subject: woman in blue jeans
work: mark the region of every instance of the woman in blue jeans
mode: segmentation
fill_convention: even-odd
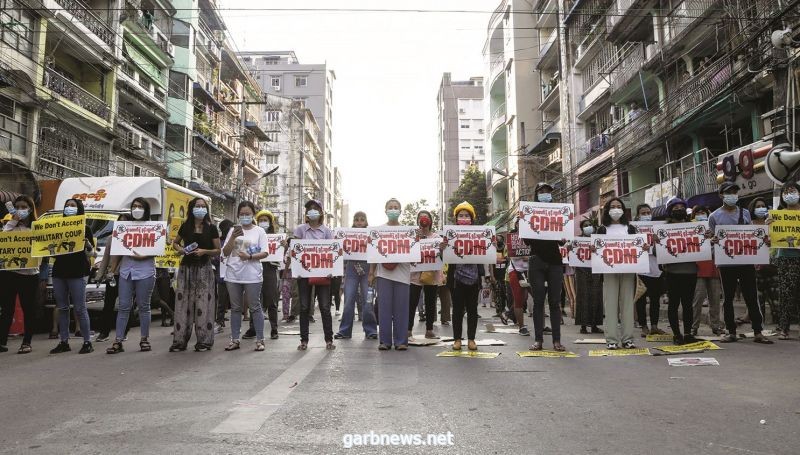
[[[342,318],[339,330],[333,337],[337,339],[348,339],[352,337],[352,333],[356,301],[358,302],[359,312],[362,319],[362,325],[366,339],[377,339],[377,323],[371,305],[367,304],[368,280],[369,266],[366,261],[352,261],[345,261],[344,290],[344,297],[345,301]],[[354,214],[352,228],[364,228],[368,227],[367,217],[365,213],[359,211]]]
[[[77,252],[56,256],[52,270],[53,290],[59,313],[59,319],[58,323],[60,343],[50,351],[51,355],[70,351],[69,341],[69,319],[70,305],[71,303],[78,317],[80,329],[84,342],[79,354],[93,353],[93,347],[91,341],[90,325],[85,296],[87,279],[90,272],[89,254],[93,253],[94,243],[92,230],[86,225],[83,245],[76,245],[75,249],[80,248]],[[66,217],[84,215],[84,207],[82,201],[74,198],[66,200],[62,214]]]
[[[109,354],[116,354],[124,351],[122,343],[124,338],[135,294],[139,314],[141,338],[139,345],[142,352],[151,351],[151,346],[148,340],[151,317],[150,301],[156,278],[155,258],[151,256],[142,256],[132,249],[133,255],[114,258],[120,262],[119,269],[118,289],[119,295],[119,309],[117,314],[115,340],[113,344],[105,351]],[[131,217],[133,221],[150,221],[150,205],[145,199],[136,197],[131,203]]]

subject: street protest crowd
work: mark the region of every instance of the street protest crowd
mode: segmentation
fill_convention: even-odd
[[[246,200],[238,205],[238,220],[212,223],[205,198],[193,198],[176,232],[152,220],[148,201],[137,197],[115,224],[113,239],[98,260],[94,279],[107,284],[103,316],[94,341],[86,304],[86,290],[95,251],[93,233],[85,223],[74,223],[86,214],[81,199],[67,199],[62,216],[46,218],[49,223],[72,223],[72,241],[58,234],[42,234],[32,198],[19,195],[3,220],[2,247],[37,253],[0,266],[0,352],[6,352],[16,301],[24,314],[24,332],[18,354],[31,353],[41,284],[51,275],[57,314],[51,338],[59,340],[50,354],[69,352],[71,311],[83,340],[80,354],[93,352],[93,342],[111,341],[107,354],[124,353],[134,307],[138,310],[140,351],[150,351],[151,304],[160,306],[163,324],[169,316],[174,324],[169,352],[186,351],[194,333],[194,351],[210,351],[228,321],[231,328],[225,351],[241,350],[243,341],[253,339],[255,351],[265,351],[266,319],[270,324],[270,339],[278,339],[278,324],[299,321],[300,351],[307,350],[316,300],[327,350],[335,350],[334,340],[352,338],[357,312],[366,339],[377,340],[379,350],[407,350],[416,318],[425,322],[425,339],[438,339],[433,322],[452,326],[454,350],[477,351],[478,305],[489,294],[497,316],[505,324],[514,323],[520,335],[530,336],[525,314],[532,315],[534,352],[543,350],[546,332],[552,337],[552,351],[562,352],[561,327],[567,306],[581,332],[604,334],[607,350],[636,349],[634,329],[638,322],[642,336],[666,334],[659,326],[660,305],[666,301],[670,332],[676,346],[695,342],[701,322],[706,321],[721,343],[738,342],[737,324],[750,322],[755,343],[773,344],[764,332],[766,304],[777,321],[777,339],[789,339],[790,324],[797,321],[800,304],[800,249],[794,246],[800,211],[800,184],[790,183],[781,188],[779,206],[771,210],[769,201],[759,197],[743,208],[738,205],[738,186],[727,181],[718,188],[722,206],[713,210],[674,197],[667,203],[665,220],[653,220],[651,207],[642,204],[630,210],[619,197],[606,201],[598,218],[577,220],[572,204],[555,203],[551,184],[537,184],[533,202],[521,202],[515,229],[502,237],[491,226],[475,225],[476,211],[467,201],[456,206],[451,216],[455,223],[434,231],[432,214],[424,209],[417,214],[417,226],[400,225],[401,203],[394,198],[385,203],[386,222],[371,226],[364,212],[354,214],[352,228],[331,229],[325,225],[322,203],[312,199],[305,204],[305,222],[289,234],[276,233],[276,216]],[[158,266],[155,258],[169,246],[182,257],[174,275]],[[748,313],[736,319],[733,303],[740,292]],[[343,302],[340,326],[334,332],[332,310],[335,301],[337,315]]]

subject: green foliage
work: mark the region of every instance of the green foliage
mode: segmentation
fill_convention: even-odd
[[[419,211],[424,209],[430,211],[433,218],[433,225],[434,227],[438,226],[439,219],[439,215],[435,209],[431,209],[426,199],[422,199],[405,205],[401,214],[401,217],[399,221],[402,225],[416,226],[416,218]]]
[[[472,165],[466,171],[457,190],[453,194],[448,203],[447,218],[449,224],[455,224],[455,219],[452,212],[455,207],[462,202],[466,201],[473,205],[476,213],[476,219],[473,224],[485,224],[488,220],[488,200],[485,173],[479,170],[477,166]]]

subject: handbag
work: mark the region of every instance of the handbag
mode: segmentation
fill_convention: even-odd
[[[314,286],[327,286],[331,285],[331,279],[327,277],[311,277],[307,280],[309,281],[309,285]]]
[[[428,271],[424,272],[421,272],[420,279],[420,283],[423,285],[436,285],[439,283],[437,279],[437,272],[433,271]]]
[[[636,287],[635,291],[634,302],[638,301],[640,298],[646,294],[647,290],[646,286],[643,281],[638,275],[636,278]]]

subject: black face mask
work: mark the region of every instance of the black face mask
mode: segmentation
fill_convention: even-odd
[[[672,218],[674,219],[685,220],[687,216],[687,211],[685,210],[676,210],[672,211]]]

